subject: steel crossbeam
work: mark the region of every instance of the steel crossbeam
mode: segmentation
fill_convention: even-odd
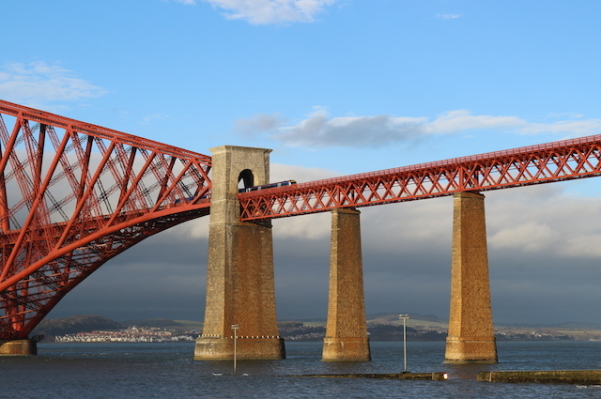
[[[0,100],[0,339],[23,339],[56,304],[68,292],[108,260],[146,238],[175,225],[208,214],[211,206],[207,196],[211,188],[210,176],[211,158],[201,154]]]
[[[241,220],[247,221],[278,218],[328,211],[338,208],[355,208],[444,196],[463,191],[484,191],[599,176],[601,172],[601,135],[586,137],[477,155],[360,174],[303,183],[278,188],[238,194],[242,210]]]

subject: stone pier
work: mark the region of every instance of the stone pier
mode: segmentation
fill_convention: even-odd
[[[271,222],[245,223],[240,222],[240,207],[237,197],[240,180],[247,187],[269,183],[269,150],[265,149],[230,146],[212,148],[212,173],[213,183],[209,232],[209,248],[207,272],[207,290],[205,318],[202,336],[196,340],[194,359],[199,360],[228,360],[234,358],[234,335],[236,335],[236,359],[269,360],[285,358],[284,340],[279,337],[276,318],[272,238]],[[240,326],[234,333],[233,325]]]
[[[454,363],[467,363],[474,362],[497,363],[497,351],[493,328],[488,267],[484,196],[478,193],[463,192],[454,195],[453,238],[449,329],[446,344],[445,362]]]
[[[360,212],[353,209],[337,209],[332,212],[332,229],[331,244],[328,311],[326,334],[324,341],[322,357],[323,361],[367,361],[371,360],[365,313],[361,244],[360,219]]]
[[[27,339],[23,339],[21,340],[0,340],[0,356],[18,356],[37,355],[37,342],[33,340]]]

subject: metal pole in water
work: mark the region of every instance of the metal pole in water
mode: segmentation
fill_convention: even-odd
[[[404,372],[407,372],[407,356],[406,337],[406,320],[410,318],[408,314],[402,314],[398,317],[403,320],[404,334],[404,347],[403,345],[404,351]]]
[[[232,325],[231,328],[234,332],[234,374],[236,374],[237,370],[237,330],[241,327],[238,325]]]

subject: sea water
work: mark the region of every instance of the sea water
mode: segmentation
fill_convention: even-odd
[[[403,371],[403,342],[371,342],[372,362],[334,363],[321,361],[321,344],[317,342],[286,342],[287,359],[278,361],[238,361],[235,375],[232,361],[193,361],[194,343],[124,343],[62,344],[40,343],[38,356],[0,358],[0,398],[38,399],[69,398],[131,398],[220,398],[300,398],[501,398],[601,398],[601,387],[557,384],[517,384],[476,382],[476,376],[479,371],[507,370],[599,369],[601,365],[601,342],[554,341],[550,342],[498,342],[499,364],[457,365],[444,364],[444,342],[408,342],[407,347],[408,370],[412,372],[448,372],[448,381],[422,381],[303,377],[309,374],[394,373]]]

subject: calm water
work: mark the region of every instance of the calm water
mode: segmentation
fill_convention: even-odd
[[[601,368],[601,342],[498,342],[499,363],[494,365],[456,366],[442,364],[445,343],[408,343],[408,369],[413,372],[447,371],[450,377],[447,382],[289,377],[296,374],[335,373],[389,373],[402,371],[403,356],[401,343],[371,343],[373,362],[353,364],[326,363],[321,361],[321,345],[317,343],[301,343],[287,342],[288,359],[282,361],[238,362],[238,375],[233,375],[232,362],[201,362],[192,360],[193,343],[161,344],[39,344],[39,356],[0,358],[0,398],[179,398],[367,398],[601,398],[601,388],[592,387],[584,388],[573,385],[510,384],[475,382],[475,376],[478,371],[522,369],[584,369]]]

